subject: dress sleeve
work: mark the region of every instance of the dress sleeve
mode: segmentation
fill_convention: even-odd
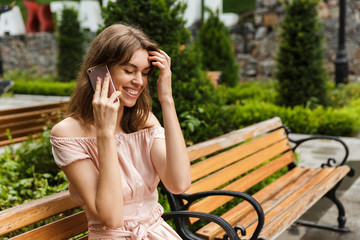
[[[153,138],[156,139],[165,139],[165,132],[163,127],[157,127],[154,129],[154,133]]]
[[[50,141],[52,145],[52,152],[56,163],[59,167],[63,167],[75,162],[79,160],[87,159],[91,157],[90,156],[86,150],[86,147],[82,144],[80,140],[76,139],[62,138],[50,137]]]

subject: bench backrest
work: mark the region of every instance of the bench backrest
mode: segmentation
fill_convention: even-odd
[[[87,231],[87,219],[85,214],[83,211],[77,210],[78,206],[71,200],[68,190],[60,193],[55,194],[8,209],[0,211],[0,236],[8,233],[12,233],[8,236],[16,236],[10,239],[22,240],[35,239],[65,239],[76,236],[86,231]],[[34,229],[18,235],[16,231],[17,230],[43,220],[48,224],[46,224]],[[87,239],[86,235],[83,239],[81,240]]]
[[[66,113],[66,109],[68,102],[67,101],[63,102],[59,102],[47,104],[25,107],[3,110],[0,111],[0,146],[2,146],[23,141],[27,139],[29,135],[35,137],[36,137],[36,133],[43,131],[44,126],[58,122],[61,119],[62,115]],[[7,131],[9,130],[13,140],[10,140],[9,141]]]

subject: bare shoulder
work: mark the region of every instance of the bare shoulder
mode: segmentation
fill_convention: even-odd
[[[92,135],[91,133],[91,129],[89,128],[85,128],[80,122],[80,121],[71,117],[68,117],[58,123],[53,127],[51,131],[51,135],[57,137],[88,137]]]
[[[150,112],[148,117],[147,124],[149,126],[161,126],[160,122],[159,121],[155,115],[151,112]]]

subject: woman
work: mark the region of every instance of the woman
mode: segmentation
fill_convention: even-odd
[[[178,121],[172,96],[171,82],[170,57],[156,46],[143,32],[133,27],[121,24],[116,24],[107,28],[97,36],[86,55],[78,78],[78,82],[69,104],[70,116],[54,126],[51,132],[51,140],[55,161],[64,171],[69,181],[70,194],[83,208],[88,218],[89,232],[89,239],[181,239],[161,218],[163,210],[158,201],[157,185],[160,179],[170,191],[176,194],[186,191],[190,185],[190,167],[185,144]],[[163,113],[163,128],[151,111],[151,100],[148,90],[148,78],[155,66],[161,70],[157,83],[157,90]],[[108,98],[109,74],[103,79],[97,78],[95,93],[87,77],[87,69],[100,64],[107,64],[116,90]]]

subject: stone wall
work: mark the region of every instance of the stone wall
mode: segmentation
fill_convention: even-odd
[[[7,35],[1,38],[0,39],[1,54],[3,62],[3,67],[4,71],[9,70],[19,69],[30,70],[35,71],[40,74],[52,74],[56,72],[56,59],[57,53],[56,38],[53,33],[48,33],[45,32],[41,33],[35,33],[23,35],[17,35],[15,36]]]
[[[279,0],[257,0],[253,21],[246,22],[232,29],[232,38],[234,41],[234,47],[236,55],[240,68],[240,75],[242,79],[255,78],[269,78],[275,72],[275,59],[278,48],[277,42],[279,26],[285,15],[285,10]],[[360,0],[347,0],[346,16],[346,50],[349,67],[349,80],[358,80],[360,74]],[[338,25],[339,11],[338,0],[323,0],[318,7],[319,16],[323,24],[322,30],[326,37],[325,43],[326,47],[325,62],[326,67],[330,73],[334,73],[334,62],[336,55],[338,44]]]
[[[279,24],[285,15],[285,10],[279,0],[257,0],[255,13],[245,17],[240,15],[241,23],[231,28],[231,35],[234,42],[234,50],[240,67],[239,71],[242,80],[252,78],[269,78],[275,72],[275,59],[278,48],[277,43]],[[4,70],[12,70],[17,68],[26,69],[32,69],[41,74],[48,73],[52,74],[56,72],[56,38],[54,34],[50,33],[35,33],[18,36],[5,36],[0,39],[0,45],[2,54]],[[360,76],[360,0],[347,0],[346,37],[346,49],[349,66],[350,80],[357,80]],[[338,40],[338,21],[339,13],[338,0],[324,0],[319,4],[318,9],[320,18],[324,25],[322,30],[326,37],[326,55],[325,63],[327,68],[330,73],[334,73],[334,62],[336,55]]]

